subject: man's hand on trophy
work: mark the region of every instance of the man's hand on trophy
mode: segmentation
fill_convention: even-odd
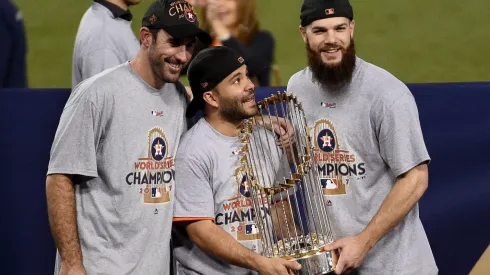
[[[259,261],[256,268],[260,275],[294,275],[296,270],[301,270],[301,265],[295,261],[290,261],[280,258],[270,258],[262,257],[260,263]]]
[[[336,241],[325,247],[325,250],[330,251],[341,250],[340,256],[337,262],[334,261],[335,273],[338,274],[347,274],[360,266],[370,249],[369,241],[365,237],[361,235],[357,235],[355,236],[347,237]]]
[[[278,139],[275,143],[282,148],[286,148],[290,146],[290,145],[294,143],[295,134],[293,125],[292,124],[288,119],[280,118],[276,120],[275,119],[275,123],[273,123],[274,128],[274,132],[278,135]]]
[[[276,133],[277,137],[276,143],[279,147],[283,148],[287,148],[294,143],[295,134],[293,125],[289,120],[282,117],[274,116],[263,116],[257,115],[254,120],[256,124]]]

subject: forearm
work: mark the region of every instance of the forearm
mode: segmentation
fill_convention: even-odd
[[[49,220],[52,234],[60,253],[63,263],[68,266],[82,266],[82,255],[79,242],[76,215],[76,208],[74,188],[72,181],[70,178],[64,175],[51,175],[47,177],[46,188],[47,204]]]
[[[262,260],[263,256],[253,252],[247,248],[243,246],[230,235],[217,226],[212,221],[207,220],[203,221],[199,221],[191,223],[187,227],[187,231],[189,236],[194,243],[205,252],[214,256],[217,258],[234,265],[253,270],[259,265],[258,263]]]
[[[361,233],[367,240],[371,247],[375,245],[380,239],[390,231],[404,218],[420,199],[427,188],[428,177],[427,170],[427,165],[424,164],[416,167],[405,175],[397,180],[392,190],[383,202],[380,208],[369,224],[367,226]]]

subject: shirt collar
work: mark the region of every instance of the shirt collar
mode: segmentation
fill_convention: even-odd
[[[94,0],[94,2],[96,2],[104,6],[105,7],[113,14],[114,18],[119,18],[123,19],[127,21],[131,21],[133,16],[131,12],[129,10],[125,10],[116,5],[105,0]]]

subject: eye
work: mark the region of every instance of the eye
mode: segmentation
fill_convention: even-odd
[[[341,32],[347,29],[346,28],[345,26],[340,26],[342,27],[338,27],[337,30],[337,31]]]
[[[177,39],[173,38],[175,39],[171,39],[168,41],[171,46],[174,47],[179,47],[183,45],[183,41],[181,39]]]
[[[191,52],[193,51],[195,46],[195,42],[191,42],[186,45],[186,50]]]
[[[240,80],[241,80],[239,76],[238,78],[236,78],[233,82],[233,84],[240,84]]]

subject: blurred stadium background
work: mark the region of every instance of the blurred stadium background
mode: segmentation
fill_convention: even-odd
[[[354,10],[356,25],[355,37],[358,54],[363,58],[380,66],[394,74],[406,83],[453,82],[473,82],[490,80],[490,55],[488,51],[490,40],[490,1],[484,0],[463,1],[457,0],[375,0],[351,0]],[[71,81],[71,59],[74,40],[79,22],[83,14],[90,4],[91,0],[46,0],[42,1],[24,0],[14,0],[23,14],[28,39],[28,75],[30,88],[69,88]],[[272,32],[276,40],[276,62],[280,69],[281,85],[286,85],[290,75],[306,66],[304,46],[298,30],[301,0],[256,0],[262,27]],[[134,15],[133,29],[137,35],[141,23],[142,15],[151,1],[143,0],[140,4],[130,8]]]

